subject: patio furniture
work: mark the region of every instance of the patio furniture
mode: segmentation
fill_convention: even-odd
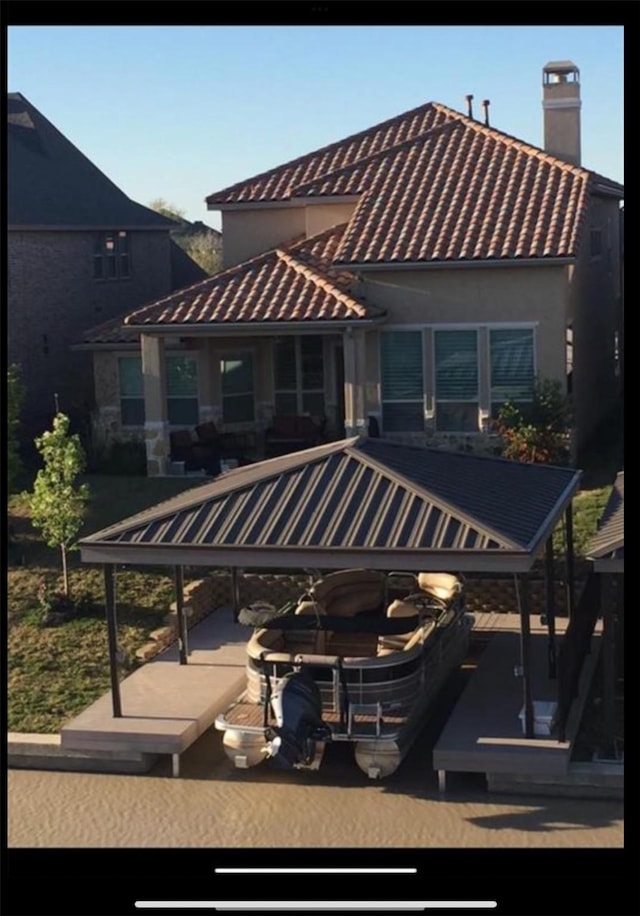
[[[195,442],[189,429],[170,431],[170,458],[172,462],[182,462],[186,471],[205,470],[210,476],[215,476],[220,473],[220,450],[212,443]]]
[[[255,440],[253,434],[246,432],[220,432],[212,420],[195,426],[195,431],[199,444],[216,450],[220,458],[236,458],[241,465],[247,462],[247,453],[255,448]]]
[[[277,415],[272,418],[271,426],[265,431],[265,457],[273,457],[312,447],[325,441],[324,430],[326,418],[319,420],[309,415]]]

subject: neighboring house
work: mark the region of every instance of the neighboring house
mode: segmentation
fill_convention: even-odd
[[[108,319],[206,276],[168,237],[174,222],[129,199],[49,122],[23,95],[8,94],[8,361],[20,364],[25,396],[21,432],[26,441],[49,425],[54,409],[54,393],[58,394],[60,407],[77,421],[85,418],[94,401],[91,359],[84,353],[70,352],[70,344],[97,321]]]
[[[86,334],[84,347],[95,351],[99,407],[113,435],[146,435],[149,474],[167,471],[169,429],[211,419],[231,429],[267,428],[274,414],[307,413],[327,418],[327,429],[336,436],[366,432],[372,417],[383,436],[467,448],[494,447],[490,424],[504,400],[530,401],[535,378],[557,379],[568,390],[570,368],[579,440],[583,442],[616,397],[614,348],[619,287],[619,208],[624,188],[580,165],[580,108],[578,70],[570,61],[547,64],[542,72],[546,151],[503,133],[485,123],[433,102],[209,196],[208,209],[222,211],[225,270],[204,282],[130,312],[124,319]],[[566,353],[572,337],[572,366]]]

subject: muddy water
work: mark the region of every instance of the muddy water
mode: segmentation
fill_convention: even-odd
[[[478,777],[452,774],[444,801],[438,794],[434,775],[425,764],[428,736],[421,740],[395,775],[380,783],[371,782],[354,764],[349,747],[331,746],[319,772],[280,773],[263,766],[246,771],[236,771],[223,755],[219,733],[208,733],[183,756],[181,779],[171,779],[168,759],[162,759],[149,775],[133,776],[25,770],[11,770],[8,775],[8,846],[41,847],[169,847],[230,848],[485,847],[621,847],[623,843],[623,806],[620,802],[488,795]]]

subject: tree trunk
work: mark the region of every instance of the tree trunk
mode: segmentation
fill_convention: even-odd
[[[69,597],[69,585],[67,563],[66,549],[64,545],[61,545],[62,562],[63,578],[63,588],[65,596]]]

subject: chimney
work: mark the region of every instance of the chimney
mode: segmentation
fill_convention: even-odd
[[[578,67],[570,61],[554,61],[546,64],[543,68],[543,97],[544,147],[545,151],[575,165],[581,165],[580,110],[581,106],[579,72]]]
[[[473,119],[473,113],[472,102],[474,97],[473,94],[467,94],[465,97],[467,103],[468,109],[468,117]]]
[[[484,122],[486,126],[490,126],[489,119],[489,112],[490,100],[486,99],[482,101],[482,105],[484,112]]]

